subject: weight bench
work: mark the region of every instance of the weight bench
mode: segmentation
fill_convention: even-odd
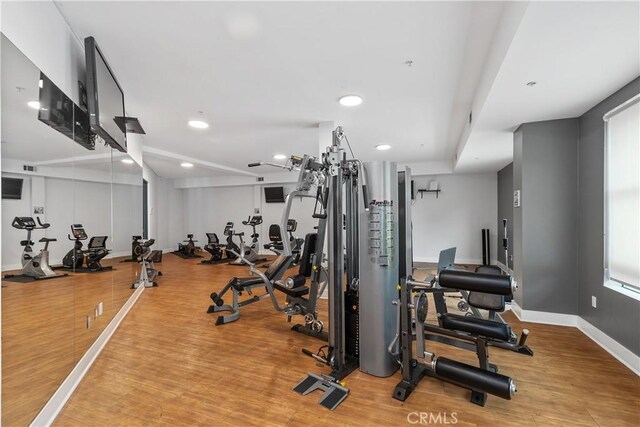
[[[212,293],[210,296],[214,304],[209,306],[207,313],[211,313],[225,311],[230,311],[232,314],[217,316],[216,325],[220,325],[236,321],[240,315],[240,308],[258,301],[265,298],[270,297],[276,311],[282,311],[278,303],[274,293],[274,282],[282,278],[287,269],[291,266],[293,256],[280,254],[267,270],[263,273],[255,268],[254,264],[250,264],[250,272],[258,277],[253,276],[249,277],[234,277],[227,283],[219,293]],[[254,295],[242,301],[238,300],[244,291],[251,295],[253,290],[264,286],[266,293],[259,295]],[[225,304],[222,298],[230,289],[233,295],[231,304]]]

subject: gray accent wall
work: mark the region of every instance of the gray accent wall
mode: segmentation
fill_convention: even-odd
[[[518,304],[525,310],[570,314],[577,314],[577,241],[578,199],[577,195],[578,181],[578,150],[579,122],[577,118],[523,124],[516,131],[514,137],[514,189],[521,188],[521,208],[514,208],[514,250],[515,275],[520,285]]]
[[[603,115],[640,92],[640,77],[631,82],[584,114],[579,120],[580,137],[578,154],[579,164],[579,178],[578,195],[579,207],[578,230],[578,312],[581,317],[617,341],[635,354],[640,356],[640,302],[613,290],[603,286],[603,272],[604,246],[603,242],[604,224],[604,130]],[[591,306],[591,296],[597,297],[597,309]]]
[[[498,172],[498,225],[497,223],[498,236],[497,259],[509,268],[513,268],[513,263],[505,259],[505,253],[502,247],[503,231],[503,219],[508,219],[507,232],[509,240],[509,246],[510,258],[512,258],[514,241],[513,236],[513,163],[511,163]]]

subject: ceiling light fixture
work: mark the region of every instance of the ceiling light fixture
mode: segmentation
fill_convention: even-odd
[[[36,109],[40,109],[40,103],[37,101],[30,101],[26,104],[31,108]]]
[[[209,127],[209,124],[203,121],[199,120],[190,120],[188,123],[189,126],[194,128],[201,129],[205,129]]]
[[[279,160],[284,160],[288,157],[286,155],[282,154],[275,154],[273,157],[274,159]]]
[[[390,145],[386,144],[379,144],[381,145],[376,145],[376,149],[382,151],[388,150],[392,147]]]
[[[526,83],[527,86],[532,87],[536,85],[538,83],[535,81],[530,81]]]
[[[127,164],[132,164],[135,162],[131,159],[127,158],[123,159],[122,158],[121,162]]]
[[[350,107],[353,106],[357,106],[361,104],[363,100],[359,95],[346,95],[339,98],[339,103],[344,106]]]
[[[194,166],[193,163],[186,162],[182,162],[180,165],[181,167],[186,168],[192,168]]]

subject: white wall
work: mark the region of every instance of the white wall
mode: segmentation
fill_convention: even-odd
[[[56,238],[58,242],[51,242],[49,246],[51,265],[60,264],[64,255],[72,248],[72,242],[67,238],[72,223],[82,223],[89,237],[100,235],[108,235],[107,248],[112,250],[111,256],[120,256],[130,254],[131,234],[139,234],[142,228],[141,203],[132,203],[142,198],[142,186],[98,182],[78,181],[48,177],[44,177],[44,184],[44,202],[45,214],[40,217],[51,225],[47,230],[35,230],[31,238],[35,242],[34,251],[39,252],[43,245],[37,241],[42,237]],[[26,232],[11,227],[11,221],[16,216],[32,216],[32,196],[31,185],[34,178],[25,175],[5,174],[2,175],[24,178],[22,200],[2,200],[2,266],[2,270],[20,268],[20,256],[23,249],[18,242],[26,239]],[[113,190],[113,225],[111,208],[112,188]],[[132,207],[136,207],[139,212],[132,212]]]
[[[182,215],[184,219],[184,229],[177,239],[170,242],[170,247],[177,247],[177,243],[185,239],[187,233],[193,233],[200,246],[206,244],[206,232],[215,232],[221,241],[225,240],[222,234],[225,224],[229,221],[234,221],[236,232],[245,232],[245,242],[250,242],[251,228],[242,224],[250,215],[254,215],[254,209],[258,209],[263,218],[263,224],[255,229],[260,234],[259,245],[261,253],[272,254],[272,252],[262,249],[264,244],[268,242],[268,229],[271,224],[280,223],[285,205],[284,203],[265,203],[263,185],[252,185],[250,186],[220,187],[206,187],[175,190],[183,193]],[[298,227],[295,235],[302,238],[306,233],[313,232],[318,221],[312,218],[314,199],[306,198],[301,200],[296,198],[293,202],[290,217],[298,220]],[[165,204],[167,197],[175,198],[174,194],[161,192],[158,196]],[[290,184],[284,186],[286,194],[294,189],[296,185]]]
[[[183,195],[181,190],[175,188],[172,180],[157,177],[157,206],[153,208],[156,212],[157,230],[157,234],[148,236],[151,238],[156,238],[156,248],[164,250],[168,249],[177,250],[177,243],[185,238],[185,222],[183,214]]]
[[[440,250],[453,246],[457,247],[456,261],[462,263],[482,263],[481,229],[489,227],[491,234],[491,257],[494,264],[497,253],[497,238],[495,218],[497,217],[497,173],[485,173],[483,174],[473,174],[421,176],[414,177],[415,189],[427,188],[430,180],[439,181],[441,191],[438,198],[432,193],[425,193],[423,200],[418,193],[412,209],[414,260],[418,261],[437,262]]]

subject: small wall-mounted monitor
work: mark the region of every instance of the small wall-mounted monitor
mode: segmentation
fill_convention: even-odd
[[[2,177],[2,199],[20,200],[22,197],[23,179],[19,178]]]
[[[123,92],[105,58],[93,37],[86,37],[85,42],[85,51],[87,82],[87,104],[91,129],[115,149],[123,152],[127,152],[126,135],[125,130],[121,129],[116,122],[116,117],[125,117],[124,98]]]
[[[265,199],[265,203],[281,203],[285,202],[284,187],[264,187]]]

